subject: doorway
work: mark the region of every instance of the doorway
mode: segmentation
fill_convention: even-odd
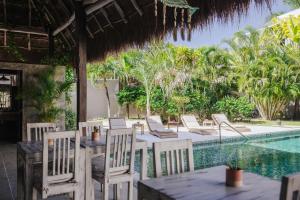
[[[21,141],[22,133],[22,100],[18,96],[19,92],[22,87],[22,71],[14,70],[10,70],[0,69],[0,142],[14,142]]]

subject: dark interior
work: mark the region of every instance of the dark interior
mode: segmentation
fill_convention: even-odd
[[[21,81],[22,76],[22,72],[13,70],[6,70],[0,69],[0,142],[16,142],[21,140],[22,126],[22,101],[18,97],[18,92],[21,87],[22,79]]]

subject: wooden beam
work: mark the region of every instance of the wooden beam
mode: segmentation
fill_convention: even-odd
[[[91,14],[91,13],[100,9],[101,8],[102,8],[110,3],[114,2],[114,0],[104,0],[100,1],[97,1],[99,2],[92,5],[87,7],[86,7],[85,11],[87,15]]]
[[[126,18],[123,10],[115,0],[114,5],[118,12],[125,24],[128,23],[127,19]]]
[[[113,2],[115,0],[103,0],[105,1],[100,1],[97,3],[86,7],[85,10],[86,15],[88,15],[95,11],[100,9],[102,8],[108,4]],[[53,36],[55,36],[62,31],[72,24],[75,19],[75,14],[73,13],[69,19],[55,30],[54,29]]]
[[[51,28],[48,28],[48,54],[50,58],[53,57],[54,53],[54,47],[55,49],[54,44],[54,37],[53,37]]]
[[[82,2],[80,2],[73,0],[73,1],[75,5],[75,16],[76,38],[76,44],[77,44],[75,56],[75,65],[77,72],[77,122],[85,122],[87,118],[87,75],[86,71],[87,53],[87,41],[86,18],[86,13],[84,12],[84,8]]]
[[[35,35],[48,36],[48,34],[44,31],[43,31],[39,28],[33,27],[27,28],[29,27],[24,27],[18,26],[20,27],[14,27],[2,25],[0,25],[0,31],[2,31],[18,33],[30,34]]]
[[[3,0],[3,10],[4,20],[4,24],[7,24],[7,15],[6,4],[6,0]]]
[[[137,3],[136,0],[131,0],[131,2],[133,5],[135,9],[136,9],[140,16],[144,15],[143,14],[143,12]]]
[[[110,27],[114,28],[109,18],[108,19],[108,15],[106,11],[102,8],[100,10],[103,15],[108,23]]]

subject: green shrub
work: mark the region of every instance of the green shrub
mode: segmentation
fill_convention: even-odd
[[[76,130],[76,113],[69,109],[66,109],[65,114],[65,126],[66,130]]]
[[[226,97],[216,103],[214,107],[214,111],[217,112],[221,113],[225,113],[229,119],[234,121],[243,120],[247,119],[251,117],[255,108],[255,105],[249,102],[249,100],[245,97],[236,98],[234,97]]]

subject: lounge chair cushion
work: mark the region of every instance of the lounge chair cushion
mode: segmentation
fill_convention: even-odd
[[[188,132],[195,133],[203,135],[208,135],[217,134],[217,131],[215,129],[211,129],[197,128],[193,128],[188,130],[190,131]]]

